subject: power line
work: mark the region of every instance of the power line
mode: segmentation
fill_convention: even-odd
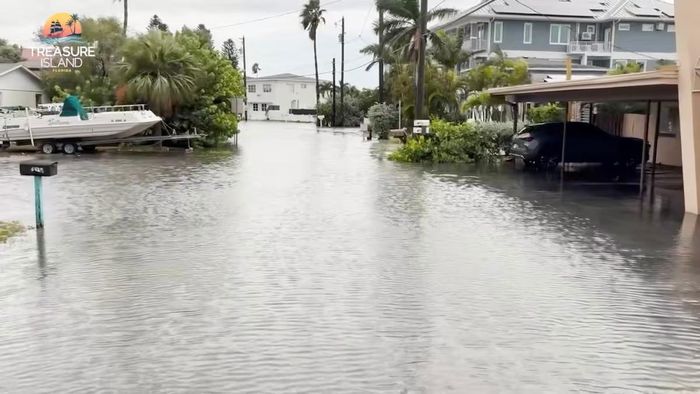
[[[246,21],[238,22],[233,24],[216,26],[209,29],[211,30],[216,29],[235,27],[242,25],[264,21],[293,14],[301,12],[297,9],[281,13],[259,18]],[[331,5],[344,1],[342,0],[333,0],[323,5],[326,6]]]

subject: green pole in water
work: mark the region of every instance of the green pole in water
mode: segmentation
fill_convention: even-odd
[[[44,229],[43,211],[42,194],[43,190],[42,183],[42,176],[34,176],[35,196],[35,204],[36,226],[37,229]]]

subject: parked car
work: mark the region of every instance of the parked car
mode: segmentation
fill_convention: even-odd
[[[620,137],[612,135],[589,123],[569,122],[567,125],[565,163],[597,163],[609,166],[615,166],[627,168],[635,168],[642,163],[642,154],[643,140],[636,138]],[[513,157],[522,159],[527,166],[545,168],[556,166],[561,162],[564,123],[547,123],[530,125],[521,130],[513,139],[509,154]],[[649,158],[649,144],[647,144],[645,163]]]

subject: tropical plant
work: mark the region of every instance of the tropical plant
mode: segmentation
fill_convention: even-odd
[[[452,123],[438,119],[434,119],[431,124],[432,134],[428,137],[420,136],[409,139],[407,143],[390,155],[391,160],[403,162],[461,163],[472,163],[494,159],[500,155],[501,149],[499,143],[500,139],[496,127],[479,127],[472,123]]]
[[[234,40],[229,38],[223,44],[221,52],[224,57],[229,60],[234,69],[238,69],[239,65],[239,53],[236,45]]]
[[[460,75],[453,69],[433,67],[426,67],[426,90],[428,99],[427,102],[430,114],[450,120],[455,121],[459,120],[460,112],[460,99],[466,96],[468,86],[466,77]]]
[[[120,81],[126,88],[126,99],[133,102],[145,102],[157,114],[165,118],[170,118],[178,107],[193,97],[196,87],[196,80],[198,73],[193,57],[177,43],[174,37],[159,30],[153,30],[127,42],[122,52],[123,56],[123,63],[119,66]]]
[[[547,104],[534,107],[530,108],[527,112],[527,116],[529,120],[533,123],[542,123],[559,122],[563,122],[565,115],[564,109],[555,103],[551,103]]]
[[[114,1],[123,3],[123,35],[125,36],[127,35],[128,23],[129,12],[128,7],[128,0],[114,0]]]
[[[464,34],[463,30],[459,30],[459,32],[455,34],[448,34],[444,31],[440,30],[433,35],[432,46],[429,53],[433,61],[447,69],[452,70],[456,69],[458,65],[468,61],[472,55],[463,49],[464,39]]]
[[[423,42],[420,36],[420,8],[418,0],[377,0],[377,6],[388,14],[388,18],[383,22],[384,34],[384,40],[388,48],[402,52],[405,58],[411,61],[417,61],[418,57],[418,53]],[[434,8],[427,11],[427,23],[453,15],[458,11],[450,8]],[[429,39],[434,40],[434,33],[428,31]]]
[[[502,51],[497,50],[488,61],[471,69],[468,73],[469,90],[474,91],[480,91],[492,88],[525,84],[530,82],[529,72],[527,63],[522,60],[506,58]]]
[[[158,15],[153,15],[153,16],[150,21],[148,27],[149,30],[154,29],[160,30],[164,32],[170,31],[169,30],[169,26],[162,21]]]
[[[620,75],[624,74],[637,73],[642,71],[642,64],[635,62],[629,62],[625,64],[618,63],[612,70],[608,71],[608,75]]]
[[[370,121],[371,128],[373,133],[378,136],[379,139],[388,139],[390,130],[398,124],[398,111],[393,106],[381,103],[383,104],[376,104],[370,108],[367,115]]]
[[[309,34],[309,38],[313,41],[316,89],[316,106],[318,109],[320,102],[320,96],[319,75],[318,66],[317,43],[317,32],[320,25],[325,22],[324,14],[326,10],[320,7],[320,0],[310,0],[304,7],[301,13],[300,12],[301,23],[303,27]]]
[[[18,45],[12,44],[14,45],[9,44],[7,40],[0,38],[0,63],[15,63],[21,61],[21,49]]]

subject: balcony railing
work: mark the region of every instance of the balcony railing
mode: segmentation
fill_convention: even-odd
[[[579,41],[571,41],[568,46],[568,53],[610,53],[613,45],[609,42],[580,41]]]
[[[488,42],[486,39],[474,38],[465,38],[464,40],[463,49],[470,52],[482,51],[488,49]]]

